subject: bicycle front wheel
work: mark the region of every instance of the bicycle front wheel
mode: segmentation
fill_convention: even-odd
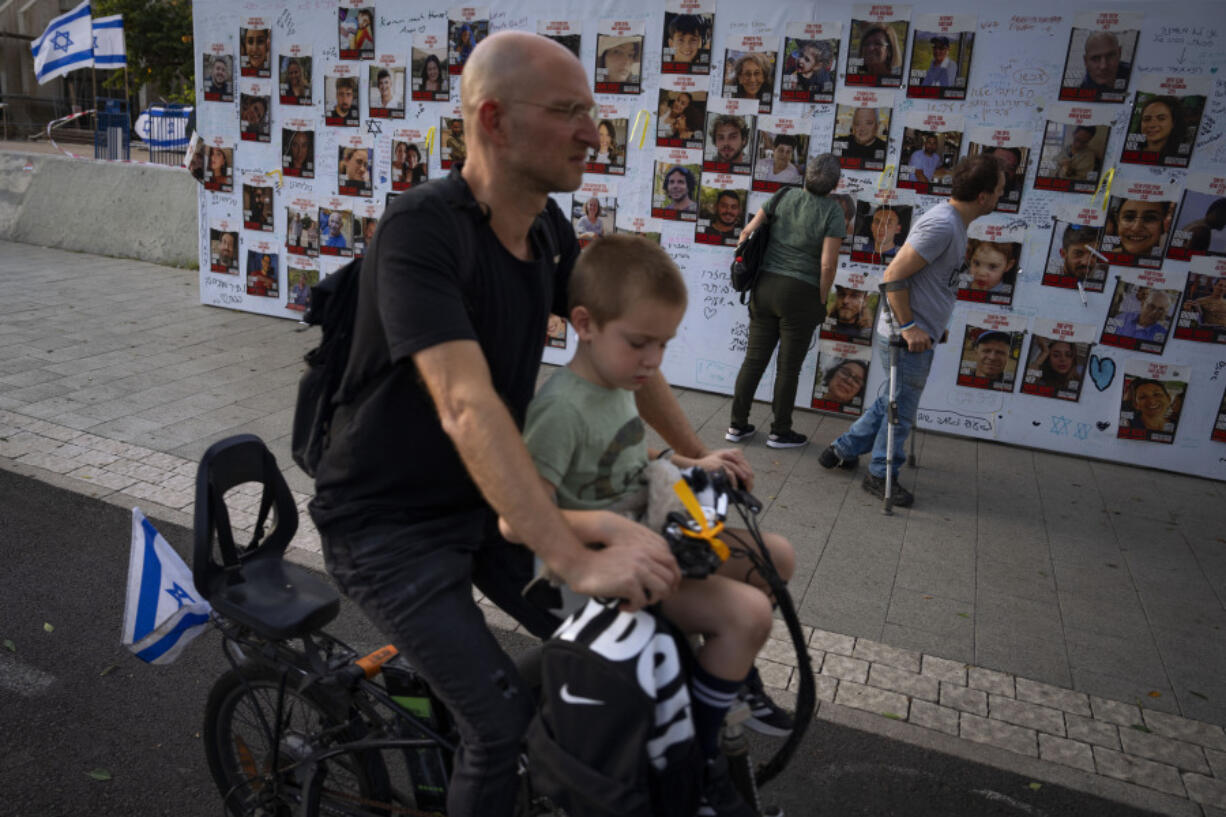
[[[268,665],[249,665],[227,671],[212,688],[206,707],[203,737],[210,771],[221,793],[228,813],[237,817],[262,814],[289,817],[297,813],[312,764],[304,762],[319,752],[364,737],[360,722],[349,720],[343,706],[312,690],[300,691],[287,682],[278,720],[278,699],[281,687],[281,674]],[[379,813],[368,805],[388,802],[388,772],[376,751],[342,753],[326,761],[326,789],[320,793],[320,815]]]

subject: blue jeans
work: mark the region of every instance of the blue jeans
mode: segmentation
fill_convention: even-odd
[[[448,794],[448,814],[483,817],[512,814],[518,789],[517,765],[521,741],[534,711],[534,703],[516,667],[491,634],[471,592],[474,581],[489,595],[515,601],[519,587],[493,588],[482,577],[498,576],[505,582],[512,548],[521,553],[531,569],[531,555],[525,549],[505,544],[497,535],[495,519],[490,511],[477,511],[411,524],[373,524],[351,532],[320,532],[327,569],[343,592],[351,598],[423,676],[455,717],[461,737]]]
[[[888,424],[888,380],[881,386],[881,393],[856,422],[831,444],[841,458],[849,460],[870,451],[873,457],[868,472],[879,478],[885,478]],[[933,349],[917,353],[898,349],[898,380],[896,397],[899,421],[895,434],[892,462],[895,477],[905,458],[905,442],[915,422],[921,395],[925,386],[934,355]],[[888,379],[890,349],[886,339],[879,339],[877,344],[880,357]]]

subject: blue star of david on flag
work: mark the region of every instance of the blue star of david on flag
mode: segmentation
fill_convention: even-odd
[[[68,52],[69,49],[74,43],[67,31],[57,31],[53,39],[53,48],[58,51]]]

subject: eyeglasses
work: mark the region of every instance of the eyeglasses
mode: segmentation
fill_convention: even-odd
[[[523,99],[509,99],[510,102],[532,105],[563,116],[575,125],[584,124],[589,121],[593,122],[597,120],[599,115],[599,107],[595,104],[590,105],[580,102],[569,104],[549,104]]]

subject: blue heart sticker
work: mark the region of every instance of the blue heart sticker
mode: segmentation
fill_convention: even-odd
[[[1116,370],[1116,366],[1114,360],[1110,358],[1101,358],[1092,354],[1089,364],[1089,374],[1096,388],[1100,391],[1105,391],[1112,383]]]

